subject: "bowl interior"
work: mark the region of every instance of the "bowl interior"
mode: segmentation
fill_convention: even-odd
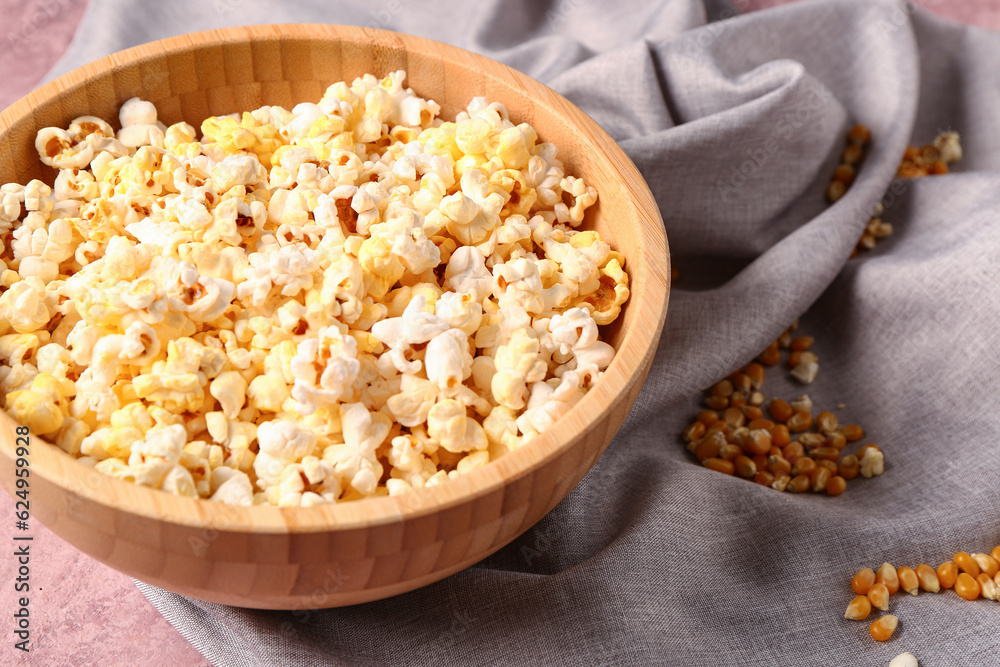
[[[446,45],[380,30],[323,25],[269,25],[198,33],[137,47],[80,68],[35,91],[0,114],[0,182],[24,182],[35,177],[51,183],[56,171],[41,165],[33,145],[36,130],[48,126],[65,127],[75,116],[96,115],[116,125],[119,105],[133,95],[154,102],[164,123],[187,121],[196,127],[209,116],[254,109],[267,103],[290,108],[301,101],[318,101],[329,84],[371,72],[378,77],[399,68],[408,71],[407,86],[442,105],[442,118],[452,118],[476,95],[504,103],[514,122],[530,122],[542,140],[556,144],[567,172],[582,176],[600,192],[598,204],[589,211],[586,225],[599,231],[626,258],[632,295],[620,319],[602,334],[619,352],[602,380],[555,427],[527,446],[469,475],[404,499],[388,498],[305,509],[237,508],[181,498],[108,478],[94,480],[94,473],[53,447],[37,453],[31,470],[110,509],[127,508],[140,515],[190,526],[243,526],[254,532],[328,531],[396,521],[402,516],[427,515],[515,481],[542,462],[565,451],[607,417],[641,383],[653,355],[666,312],[669,264],[662,224],[656,205],[637,170],[606,133],[568,101],[526,76],[490,60]],[[5,412],[0,418],[5,431],[14,427]]]

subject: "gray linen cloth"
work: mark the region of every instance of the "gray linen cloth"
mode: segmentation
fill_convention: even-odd
[[[206,604],[139,584],[146,597],[216,665],[335,664],[448,664],[883,665],[906,649],[927,666],[1000,665],[999,607],[993,601],[965,602],[952,593],[892,596],[901,627],[886,645],[871,641],[866,624],[843,620],[851,575],[863,565],[940,563],[958,551],[987,551],[1000,542],[1000,481],[996,453],[1000,289],[998,279],[1000,187],[1000,90],[996,82],[1000,35],[940,21],[904,2],[857,0],[803,2],[733,18],[733,8],[711,1],[488,0],[480,3],[199,0],[148,3],[131,0],[95,0],[57,73],[121,48],[183,32],[245,23],[313,21],[386,27],[448,42],[494,57],[548,83],[593,116],[628,151],[657,197],[681,281],[674,286],[667,325],[653,370],[624,428],[585,480],[541,523],[496,555],[444,581],[393,599],[347,608],[305,612],[263,612]],[[784,494],[699,467],[676,436],[699,408],[700,390],[749,360],[803,312],[802,331],[815,336],[822,370],[808,391],[819,409],[837,409],[842,423],[860,423],[888,457],[884,477],[854,480],[842,497]],[[953,175],[893,182],[896,167],[907,142],[927,143],[944,128],[961,131],[967,152]],[[845,130],[856,121],[869,125],[875,138],[857,181],[843,201],[828,207],[823,194],[844,143]],[[853,261],[847,258],[873,206],[887,192],[886,215],[896,234]],[[804,392],[776,368],[765,385],[768,394],[792,398]]]

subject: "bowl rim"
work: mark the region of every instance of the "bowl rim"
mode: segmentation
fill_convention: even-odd
[[[625,330],[613,361],[599,382],[554,427],[513,452],[446,483],[405,494],[309,507],[236,506],[177,496],[99,473],[53,445],[30,449],[31,472],[62,489],[119,512],[188,527],[245,533],[295,534],[366,528],[420,518],[469,503],[499,491],[566,451],[617,404],[634,382],[642,383],[657,346],[665,321],[670,291],[668,243],[657,204],[638,169],[612,138],[588,115],[553,90],[529,76],[485,56],[430,39],[381,29],[329,24],[294,23],[255,25],[194,32],[143,44],[105,56],[47,82],[0,112],[0,138],[23,117],[109,70],[130,68],[146,59],[167,57],[196,48],[266,41],[322,39],[394,48],[426,55],[450,57],[494,84],[530,95],[533,104],[576,125],[604,167],[614,170],[618,178],[635,184],[630,197],[638,227],[638,247],[644,258],[639,298],[633,291],[627,306],[647,314],[644,321],[653,326],[633,326]],[[0,409],[0,428],[8,437],[0,438],[0,455],[15,465],[15,421]],[[638,283],[634,268],[629,271],[631,288]],[[48,441],[32,433],[32,443]]]

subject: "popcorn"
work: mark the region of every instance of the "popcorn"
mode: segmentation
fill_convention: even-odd
[[[600,270],[599,286],[594,293],[579,300],[578,305],[587,306],[597,324],[602,325],[611,324],[618,316],[622,306],[627,300],[630,294],[628,286],[628,277],[617,258],[612,258]]]
[[[474,248],[467,246],[461,246],[452,253],[447,265],[445,276],[447,286],[456,292],[470,293],[474,300],[481,303],[492,291],[492,279],[490,273],[486,268],[483,256]]]
[[[133,97],[126,101],[119,110],[119,120],[122,127],[127,127],[135,125],[152,125],[156,123],[157,119],[157,112],[154,105],[137,97]]]
[[[197,498],[199,495],[195,487],[195,483],[191,473],[184,467],[180,465],[174,465],[166,474],[161,483],[161,488],[169,493],[181,496]]]
[[[344,444],[328,446],[324,451],[323,460],[331,464],[345,487],[349,486],[361,495],[371,495],[374,491],[383,471],[382,465],[378,462],[376,451],[389,433],[390,427],[387,419],[379,413],[371,413],[359,403],[341,405],[341,419],[343,426]]]
[[[396,421],[405,427],[413,427],[422,425],[427,419],[427,415],[436,402],[438,395],[438,391],[433,382],[412,374],[406,374],[401,377],[399,392],[387,399],[386,406]]]
[[[431,476],[437,472],[436,466],[427,454],[433,452],[428,452],[423,442],[411,435],[394,437],[391,442],[391,448],[388,454],[388,461],[393,467],[392,473],[396,476],[387,482],[389,494],[393,495],[415,488],[421,488]],[[393,481],[395,485],[388,483]]]
[[[63,402],[59,383],[48,374],[40,373],[32,380],[28,389],[15,391],[7,395],[7,410],[15,420],[28,426],[33,433],[44,435],[59,430],[66,415],[62,406]]]
[[[320,407],[336,405],[357,377],[360,365],[357,360],[357,343],[353,337],[345,336],[337,326],[330,326],[320,330],[316,337],[301,342],[290,366],[295,379],[291,395],[298,403],[298,410],[303,414],[310,414]]]
[[[542,278],[536,263],[526,258],[519,258],[493,267],[493,293],[501,309],[513,306],[520,306],[530,313],[537,314],[544,312],[545,306],[542,298],[543,288]]]
[[[262,122],[251,114],[244,112],[240,120],[229,117],[211,117],[203,122],[201,128],[208,142],[207,148],[213,152],[218,149],[221,153],[219,161],[224,160],[224,154],[255,153],[265,168],[270,168],[272,154],[285,142],[271,122]]]
[[[35,146],[41,160],[44,164],[60,169],[84,169],[90,162],[94,155],[93,145],[76,142],[70,132],[52,127],[41,129],[36,136]]]
[[[428,413],[427,422],[427,429],[428,435],[439,443],[441,447],[451,452],[466,452],[486,449],[488,442],[482,426],[473,419],[467,416],[465,406],[455,399],[443,399],[435,404]]]
[[[236,419],[246,399],[248,384],[238,371],[225,371],[212,380],[210,387],[210,394],[218,400],[222,408],[223,415],[228,419]]]
[[[37,331],[49,323],[52,317],[52,313],[47,303],[47,290],[42,280],[36,276],[30,276],[17,282],[0,295],[0,320],[6,323],[18,333],[29,333]]]
[[[454,389],[470,376],[473,358],[469,350],[468,336],[463,330],[454,328],[441,333],[430,340],[427,345],[425,359],[425,367],[428,380],[437,385],[440,390]]]
[[[452,328],[458,329],[468,336],[474,335],[479,328],[483,318],[483,310],[481,304],[475,300],[474,295],[470,293],[448,292],[443,294],[435,303],[435,314]]]
[[[214,502],[234,505],[249,506],[253,505],[253,489],[249,477],[244,473],[220,466],[213,471],[213,481],[219,478],[218,473],[230,473],[225,476],[225,481],[218,483],[216,489],[209,499]]]
[[[256,474],[258,487],[265,489],[276,482],[287,463],[293,463],[312,453],[316,445],[316,436],[310,431],[288,420],[274,420],[261,424],[257,429],[257,437],[259,445],[259,452],[256,457],[253,468]]]
[[[448,230],[457,240],[465,245],[475,245],[485,240],[499,223],[499,214],[505,202],[500,194],[489,191],[489,182],[482,172],[476,169],[471,169],[463,174],[460,181],[461,191],[443,198],[438,210],[445,216]]]
[[[516,410],[523,408],[527,397],[527,383],[542,381],[546,375],[547,365],[538,357],[541,350],[540,341],[525,330],[519,329],[514,331],[508,342],[499,346],[495,359],[496,372],[493,376],[491,386],[494,400],[499,404]]]
[[[405,71],[331,85],[318,103],[300,103],[290,110],[274,106],[204,120],[199,132],[186,122],[164,126],[153,103],[132,97],[119,109],[120,132],[97,117],[81,116],[64,128],[44,128],[35,137],[40,160],[59,171],[52,186],[39,180],[0,186],[0,235],[10,234],[8,258],[0,266],[0,384],[11,416],[100,472],[177,495],[239,505],[306,506],[412,492],[463,475],[530,441],[573,407],[610,364],[615,350],[599,340],[599,326],[615,320],[630,293],[622,258],[594,231],[575,231],[596,199],[595,189],[565,171],[553,145],[539,142],[533,127],[512,123],[505,106],[477,97],[451,122],[436,119],[440,106],[405,87]],[[865,466],[875,475],[874,454]]]
[[[884,456],[882,452],[874,447],[867,447],[860,461],[860,472],[862,476],[868,478],[883,474],[884,470]]]
[[[255,186],[266,183],[267,173],[260,161],[253,155],[234,154],[226,156],[223,160],[212,167],[210,171],[210,176],[214,189],[220,193],[224,193],[237,186]]]
[[[558,383],[536,382],[531,385],[530,397],[524,412],[517,420],[518,428],[522,434],[529,436],[545,431],[583,397],[585,391],[582,386],[583,380],[579,372],[575,371],[565,372]]]
[[[444,333],[449,327],[440,317],[426,311],[426,297],[418,295],[413,297],[401,316],[380,321],[373,325],[371,332],[374,337],[391,349],[386,354],[396,370],[402,373],[417,373],[422,365],[417,359],[407,359],[407,354],[412,350],[411,346],[426,343],[439,334]]]
[[[570,176],[566,176],[560,181],[560,186],[564,194],[572,196],[573,200],[572,206],[568,206],[564,203],[560,202],[554,205],[557,220],[562,223],[567,223],[577,228],[582,222],[585,210],[597,202],[597,190],[592,186],[588,186],[580,179]]]
[[[253,252],[248,258],[250,266],[245,272],[243,281],[236,290],[237,298],[244,299],[251,297],[252,304],[258,306],[264,303],[274,287],[281,287],[280,294],[284,296],[295,296],[304,289],[312,287],[314,274],[318,269],[318,260],[312,250],[302,242],[277,248],[275,252]]]

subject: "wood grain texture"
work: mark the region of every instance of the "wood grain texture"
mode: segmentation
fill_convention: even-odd
[[[604,451],[635,399],[651,363],[664,322],[669,290],[669,256],[657,206],[639,173],[613,140],[579,109],[540,83],[493,61],[445,44],[384,31],[340,26],[295,24],[247,27],[197,33],[143,45],[86,65],[40,88],[0,114],[0,180],[53,179],[54,172],[40,164],[32,144],[36,130],[49,125],[65,126],[75,116],[87,114],[116,119],[119,105],[136,94],[155,103],[166,124],[184,120],[197,126],[206,117],[275,103],[289,108],[299,101],[316,101],[328,84],[370,72],[380,76],[395,68],[408,70],[410,87],[441,104],[443,117],[453,117],[477,94],[506,104],[513,120],[532,123],[542,140],[556,143],[568,172],[580,175],[599,190],[601,197],[586,221],[626,257],[633,293],[618,323],[604,332],[619,353],[599,383],[549,431],[516,452],[448,483],[399,497],[307,508],[235,507],[179,497],[103,476],[34,436],[31,451],[31,493],[36,516],[69,543],[117,570],[169,590],[205,600],[250,607],[278,609],[332,607],[369,601],[408,591],[459,571],[504,546],[535,523],[569,492]],[[11,493],[14,478],[14,422],[0,413],[0,483]]]

